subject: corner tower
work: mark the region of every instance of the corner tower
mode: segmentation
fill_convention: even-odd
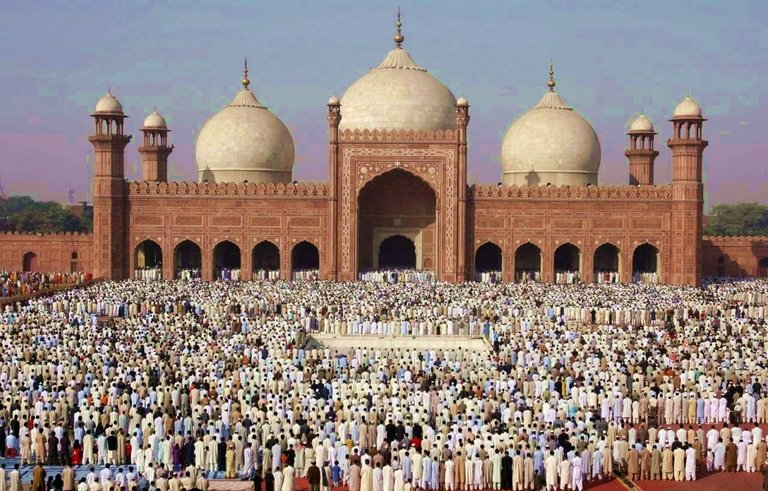
[[[110,91],[99,100],[92,116],[94,120],[94,133],[88,138],[94,148],[93,206],[94,262],[94,277],[108,279],[125,279],[128,274],[126,239],[127,219],[126,206],[127,185],[124,175],[124,148],[131,141],[131,136],[124,133],[124,121],[126,117],[121,104]]]
[[[673,137],[668,140],[667,145],[671,149],[673,173],[672,182],[673,211],[672,238],[672,283],[699,285],[702,276],[701,251],[701,240],[703,224],[703,153],[708,143],[703,137],[703,123],[705,119],[702,115],[702,108],[688,95],[675,109],[671,121],[673,125]]]

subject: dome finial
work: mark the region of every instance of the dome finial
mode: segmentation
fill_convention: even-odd
[[[244,64],[243,74],[243,78],[241,81],[242,84],[245,89],[248,89],[250,82],[248,75],[247,57],[245,57]]]
[[[398,5],[397,14],[397,19],[396,24],[397,32],[394,38],[395,43],[397,48],[400,48],[403,41],[404,41],[404,37],[401,32],[402,23],[401,20],[400,8]]]
[[[554,64],[553,60],[551,60],[549,72],[549,81],[547,82],[547,86],[548,86],[550,91],[553,92],[556,85],[556,83],[554,77]]]

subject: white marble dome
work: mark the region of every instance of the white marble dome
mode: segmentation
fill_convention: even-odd
[[[200,181],[219,182],[291,182],[295,153],[294,142],[288,129],[279,118],[262,106],[255,96],[247,87],[248,83],[247,77],[243,82],[244,87],[240,90],[231,103],[210,118],[201,129],[195,142],[195,155]]]
[[[686,96],[676,107],[673,114],[673,117],[702,117],[702,111],[701,106],[692,99],[691,96]]]
[[[565,103],[554,90],[554,82],[551,81],[551,88],[541,99],[538,104],[514,121],[504,136],[501,152],[502,173],[504,183],[510,185],[542,185],[546,184],[578,186],[588,184],[596,184],[601,157],[600,143],[592,125]]]
[[[111,90],[98,101],[94,111],[95,114],[123,114],[123,108],[121,104],[117,98],[112,94]]]
[[[348,87],[341,100],[341,116],[340,129],[406,129],[421,130],[456,129],[456,99],[450,90],[440,81],[415,62],[405,49],[398,46],[387,54],[382,63]]]
[[[143,123],[143,128],[150,129],[167,129],[167,124],[165,119],[156,109],[146,117]]]
[[[635,132],[654,132],[654,126],[651,120],[645,115],[641,113],[631,122],[630,127],[630,131]]]

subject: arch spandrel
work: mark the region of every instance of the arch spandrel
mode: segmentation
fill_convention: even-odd
[[[366,162],[358,164],[355,196],[359,199],[360,194],[367,185],[379,177],[399,169],[423,181],[434,192],[436,199],[440,194],[440,174],[439,165],[434,162],[403,163],[399,161],[393,162]]]

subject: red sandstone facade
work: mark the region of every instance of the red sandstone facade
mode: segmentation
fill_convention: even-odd
[[[702,159],[705,146],[702,117],[673,118],[674,138],[666,142],[672,153],[673,181],[660,186],[653,183],[654,132],[631,131],[628,152],[630,184],[574,187],[540,186],[467,185],[467,134],[469,105],[456,106],[456,131],[339,131],[340,105],[328,105],[329,141],[329,179],[327,184],[199,183],[167,182],[167,159],[171,151],[166,132],[144,132],[141,148],[143,182],[127,182],[124,176],[124,151],[132,138],[124,133],[124,114],[94,114],[94,173],[93,184],[94,230],[92,235],[34,235],[6,234],[0,236],[0,268],[13,270],[92,271],[95,278],[128,279],[138,267],[162,264],[162,278],[174,278],[182,268],[200,268],[203,279],[213,279],[220,268],[240,268],[242,279],[251,279],[253,271],[275,269],[286,280],[297,269],[318,269],[321,279],[349,281],[365,270],[379,268],[384,240],[399,235],[414,243],[417,268],[431,270],[441,280],[456,282],[474,279],[479,271],[501,271],[503,281],[516,281],[524,272],[538,271],[542,281],[554,281],[558,271],[579,271],[581,281],[596,281],[595,272],[615,272],[621,282],[634,281],[640,272],[657,274],[659,282],[696,285],[704,275],[768,276],[768,239],[752,238],[702,237],[703,200]]]

